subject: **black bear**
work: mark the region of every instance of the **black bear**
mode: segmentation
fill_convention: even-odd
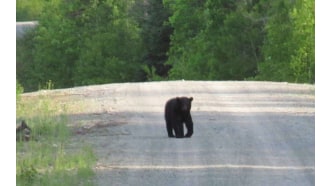
[[[168,137],[176,137],[176,138],[191,137],[193,133],[193,124],[190,112],[191,107],[191,103],[193,99],[191,96],[191,98],[183,97],[177,97],[171,99],[166,102],[165,109],[165,114],[166,126],[168,134]],[[188,134],[184,135],[184,128],[183,123],[185,123],[187,129],[187,133]],[[175,136],[173,134],[173,129],[175,133]]]

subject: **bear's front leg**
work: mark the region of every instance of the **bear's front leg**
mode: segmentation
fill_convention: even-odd
[[[177,138],[183,138],[184,136],[183,122],[179,121],[176,121],[174,128],[175,132],[176,139]]]
[[[187,117],[185,122],[187,130],[187,135],[186,133],[185,137],[191,137],[193,133],[193,124],[192,119],[190,113]]]

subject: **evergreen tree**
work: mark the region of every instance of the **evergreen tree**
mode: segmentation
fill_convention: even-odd
[[[170,15],[168,8],[164,7],[162,0],[140,0],[136,2],[135,6],[132,10],[131,15],[133,15],[138,22],[141,29],[141,39],[142,37],[144,51],[142,59],[142,63],[148,68],[144,69],[148,72],[155,70],[155,75],[165,78],[167,77],[170,66],[165,64],[168,58],[167,53],[169,49],[170,39],[173,29],[168,23],[168,19]]]

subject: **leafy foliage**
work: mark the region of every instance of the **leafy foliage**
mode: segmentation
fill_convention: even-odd
[[[262,24],[256,20],[258,15],[254,12],[250,12],[247,8],[257,6],[253,2],[245,4],[237,1],[215,1],[211,0],[205,1],[186,1],[182,0],[175,3],[172,1],[165,1],[171,8],[174,14],[170,17],[170,21],[174,28],[174,32],[171,42],[172,46],[170,50],[168,63],[173,64],[170,77],[173,79],[181,78],[190,79],[208,79],[221,80],[232,79],[241,80],[247,77],[255,75],[257,63],[260,59],[258,49],[262,42]]]
[[[297,82],[314,83],[315,79],[315,46],[314,41],[315,33],[314,29],[315,25],[314,16],[314,1],[309,0],[301,1],[289,1],[279,0],[273,2],[271,5],[271,17],[265,26],[267,33],[263,47],[264,61],[258,65],[259,74],[256,78],[262,80],[282,81]]]
[[[173,65],[170,75],[170,79],[200,79],[223,80],[238,80],[249,79],[279,81],[302,82],[314,83],[314,11],[307,10],[314,10],[314,1],[308,0],[302,2],[278,0],[276,1],[242,1],[223,0],[219,1],[211,0],[204,1],[164,0],[165,4],[171,8],[172,12],[170,19],[170,23],[174,28],[174,32],[171,39],[171,45],[168,63]]]
[[[17,40],[17,80],[22,84],[26,91],[36,90],[46,82],[52,81],[55,88],[59,88],[93,84],[134,81],[178,79],[207,80],[245,80],[245,79],[307,83],[314,83],[315,71],[314,37],[315,33],[314,8],[314,1],[310,0],[294,1],[276,0],[272,1],[260,0],[130,0],[123,1],[117,0],[57,0],[45,1],[35,0],[28,2],[18,0],[17,5],[17,20],[22,20],[21,17],[37,18],[40,24],[37,28],[26,33],[24,38]]]
[[[39,17],[44,7],[44,1],[40,0],[16,0],[16,20],[19,21],[26,21],[37,20]],[[55,1],[57,0],[53,0],[51,1]]]
[[[39,20],[39,26],[30,35],[26,35],[22,40],[17,41],[22,48],[23,53],[17,53],[19,61],[22,70],[18,69],[18,78],[22,83],[27,91],[36,90],[40,85],[51,80],[54,84],[54,88],[72,87],[72,86],[113,82],[134,81],[139,80],[137,68],[142,72],[138,62],[141,58],[141,40],[139,34],[140,30],[132,18],[128,18],[128,12],[134,1],[102,1],[96,0],[86,1],[70,0],[68,1],[62,1],[58,4],[49,3],[44,5],[44,9],[41,14]],[[25,79],[24,75],[30,77]],[[24,67],[29,65],[29,69]],[[25,70],[29,71],[26,75]]]
[[[315,11],[315,7],[314,1],[310,1],[304,0],[306,1],[299,1],[293,9],[290,14],[290,15],[294,21],[294,26],[292,42],[295,42],[295,49],[291,57],[291,61],[290,66],[293,72],[294,76],[294,82],[301,82],[314,83],[315,79],[315,17],[314,19]]]
[[[91,9],[85,10],[83,26],[86,31],[82,33],[83,42],[79,52],[79,57],[76,63],[74,75],[73,74],[75,85],[97,84],[101,83],[120,82],[138,80],[136,69],[139,69],[138,61],[140,58],[141,48],[141,40],[139,36],[139,29],[134,21],[131,19],[126,18],[128,9],[124,3],[111,4],[105,3],[97,3],[96,0]]]

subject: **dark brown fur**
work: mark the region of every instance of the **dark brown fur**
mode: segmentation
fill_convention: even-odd
[[[193,100],[193,98],[183,97],[177,97],[169,100],[167,102],[165,106],[165,112],[166,128],[168,133],[168,137],[176,137],[176,138],[191,137],[193,134],[193,123],[192,118],[190,112],[191,107],[191,103]],[[186,135],[184,135],[184,124],[186,125],[187,131]],[[173,131],[174,129],[175,135],[176,136],[174,136]]]

